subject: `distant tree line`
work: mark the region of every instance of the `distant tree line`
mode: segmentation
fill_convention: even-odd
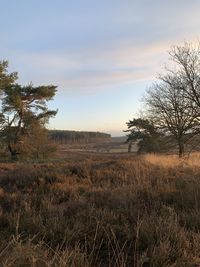
[[[62,130],[50,130],[49,133],[50,138],[57,143],[63,144],[74,143],[87,143],[100,141],[108,139],[112,136],[111,135],[106,133],[98,132],[77,131]]]
[[[140,118],[134,118],[127,123],[129,133],[127,141],[130,142],[136,140],[139,142],[139,151],[143,151],[154,152],[161,151],[164,147],[169,149],[176,146],[178,150],[179,157],[184,156],[187,147],[191,148],[197,146],[200,142],[199,133],[200,135],[200,47],[195,47],[190,44],[186,43],[182,46],[174,46],[169,53],[171,62],[173,63],[170,67],[165,69],[165,73],[159,75],[157,80],[146,92],[144,99],[145,107],[143,112],[144,116]]]

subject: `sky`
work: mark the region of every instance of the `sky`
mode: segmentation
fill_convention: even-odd
[[[52,109],[59,109],[56,117],[50,120],[49,128],[54,129],[92,131],[101,131],[110,133],[114,136],[124,135],[123,130],[126,130],[126,122],[138,115],[139,111],[142,107],[141,99],[145,91],[155,80],[158,74],[163,71],[164,67],[169,58],[168,52],[173,45],[181,45],[185,42],[198,42],[200,35],[200,0],[170,0],[166,1],[158,0],[16,0],[0,0],[0,8],[1,12],[0,19],[0,60],[9,60],[9,72],[17,71],[19,75],[18,83],[27,84],[31,82],[35,85],[44,85],[53,84],[58,86],[58,91],[53,101],[48,105]]]

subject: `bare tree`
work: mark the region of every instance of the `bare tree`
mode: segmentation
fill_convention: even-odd
[[[191,141],[199,132],[200,128],[200,46],[195,47],[190,44],[186,43],[182,46],[174,46],[169,53],[172,64],[170,68],[166,68],[166,71],[164,75],[159,75],[159,81],[153,84],[151,88],[147,90],[145,101],[146,102],[149,115],[156,125],[162,130],[172,135],[177,142],[179,150],[179,156],[182,157],[185,149],[185,145]]]
[[[169,84],[176,82],[185,95],[185,99],[186,97],[196,104],[196,106],[200,107],[200,43],[196,46],[186,43],[182,46],[174,46],[169,53],[171,61],[174,63],[174,68],[168,71],[166,76],[162,76],[162,80]]]
[[[154,84],[147,92],[145,100],[148,108],[148,112],[150,117],[154,122],[157,127],[162,131],[169,135],[173,136],[177,143],[179,152],[179,157],[183,157],[185,150],[185,145],[189,143],[197,133],[200,128],[200,109],[196,105],[194,101],[188,98],[186,98],[184,93],[177,83],[176,78],[171,76],[170,84],[166,82],[161,78],[160,82]]]

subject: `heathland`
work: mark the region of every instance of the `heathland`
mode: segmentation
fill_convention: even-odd
[[[200,266],[200,153],[193,153],[189,159],[180,159],[173,155],[159,155],[149,154],[137,156],[133,153],[108,153],[68,152],[64,157],[46,162],[34,163],[0,163],[0,266],[7,267],[17,267],[21,266],[42,267],[48,266],[55,267],[71,266],[76,267],[98,267],[102,266],[119,267],[131,266],[135,267],[144,266],[165,267],[169,266],[184,267]]]

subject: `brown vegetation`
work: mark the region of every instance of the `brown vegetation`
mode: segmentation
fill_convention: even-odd
[[[57,163],[30,164],[22,165],[21,163],[5,164],[0,164],[0,265],[5,267],[32,266],[66,266],[83,267],[114,266],[119,267],[131,266],[135,267],[144,266],[166,267],[171,266],[199,266],[200,262],[200,178],[200,161],[195,160],[200,155],[194,155],[194,160],[181,161],[175,156],[160,156],[150,155],[139,157],[123,155],[91,155],[79,154]]]

